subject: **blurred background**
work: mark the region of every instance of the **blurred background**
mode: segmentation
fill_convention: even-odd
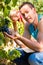
[[[6,47],[6,43],[8,43],[9,39],[11,43],[13,43],[12,40],[6,37],[5,39],[5,35],[4,37],[3,33],[1,29],[4,25],[7,25],[7,27],[13,29],[13,26],[12,21],[9,17],[9,14],[12,9],[17,9],[18,10],[20,5],[24,2],[32,2],[30,3],[34,4],[35,7],[38,14],[39,15],[41,15],[39,16],[43,15],[43,0],[0,0],[0,58],[4,58],[5,57],[6,58],[10,59],[11,61],[13,58],[14,60],[13,55],[12,53],[12,57],[8,58],[9,57],[11,52],[10,52],[8,48],[8,52],[7,50],[4,54],[2,53],[6,50],[3,49]],[[17,22],[18,32],[20,35],[23,35],[24,30],[24,26],[23,23]],[[21,56],[19,55],[21,54],[18,54],[20,52],[17,52],[18,56],[17,54],[16,56],[15,54],[15,58]],[[13,50],[14,54],[17,53],[15,52],[17,51],[14,52]],[[10,50],[12,49],[11,47]],[[21,24],[22,24],[22,25],[21,26]],[[6,52],[7,52],[7,53],[6,54]],[[3,54],[3,55],[2,55],[2,54]],[[4,57],[3,57],[3,56],[4,56]]]

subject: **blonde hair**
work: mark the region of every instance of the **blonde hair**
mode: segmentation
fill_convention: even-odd
[[[11,9],[9,16],[12,16],[16,14],[17,10],[13,9],[12,11]]]

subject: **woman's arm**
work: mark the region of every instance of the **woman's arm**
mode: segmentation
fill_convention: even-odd
[[[15,42],[22,48],[26,48],[26,45],[23,44],[23,42],[17,39],[15,39]]]
[[[42,41],[38,42],[37,40],[30,40],[19,35],[16,36],[20,39],[18,40],[20,40],[28,47],[33,50],[36,51],[40,51],[38,52],[43,51],[43,43],[42,45],[43,42]]]

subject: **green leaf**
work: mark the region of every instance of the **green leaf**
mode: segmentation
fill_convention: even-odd
[[[0,12],[3,8],[3,5],[4,4],[0,3]]]
[[[3,12],[5,17],[8,16],[10,11],[6,8],[8,7],[5,7]]]
[[[0,0],[0,2],[4,1],[5,0]]]
[[[7,9],[10,10],[11,10],[11,7],[7,5]]]
[[[33,3],[33,0],[29,0],[29,2]]]
[[[8,59],[13,60],[17,58],[18,57],[20,57],[21,53],[17,50],[15,49],[11,51],[9,49],[8,54]]]
[[[5,4],[9,4],[11,0],[4,0]]]
[[[0,49],[0,58],[7,58],[6,53],[4,50]]]
[[[0,46],[2,46],[3,42],[2,38],[1,40],[0,38]]]
[[[0,16],[0,26],[1,28],[4,24],[5,26],[4,18]]]
[[[0,46],[5,42],[4,38],[5,39],[3,34],[4,33],[0,32]]]
[[[12,0],[13,4],[13,6],[15,6],[18,0]]]

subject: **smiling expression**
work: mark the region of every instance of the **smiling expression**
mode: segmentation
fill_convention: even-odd
[[[25,4],[20,10],[20,11],[25,18],[29,23],[32,23],[35,19],[35,12],[36,12],[34,8],[30,8],[29,5]]]

